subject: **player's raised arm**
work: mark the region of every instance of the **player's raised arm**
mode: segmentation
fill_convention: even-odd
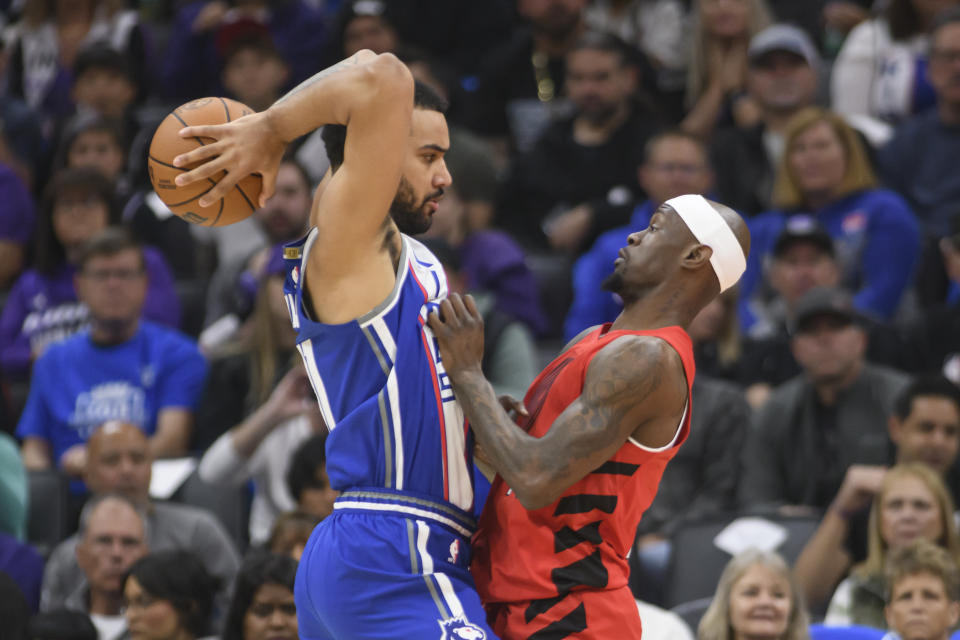
[[[393,190],[399,178],[399,167],[402,157],[402,144],[408,129],[412,107],[413,81],[407,68],[391,54],[377,55],[365,49],[304,81],[266,111],[241,118],[229,124],[186,127],[180,134],[184,137],[196,136],[215,140],[176,158],[174,164],[185,167],[198,162],[204,163],[177,178],[178,185],[186,185],[226,171],[227,175],[203,198],[201,204],[214,202],[231,189],[241,178],[252,173],[262,173],[265,182],[260,205],[272,194],[275,177],[284,149],[289,142],[326,124],[360,124],[363,129],[368,122],[385,135],[382,161],[370,168],[373,177],[380,168],[388,170],[383,182],[393,181]],[[386,203],[394,196],[391,188],[372,186],[372,198],[381,192],[389,192]]]

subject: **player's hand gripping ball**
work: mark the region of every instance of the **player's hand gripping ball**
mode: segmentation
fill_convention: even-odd
[[[177,133],[186,126],[225,124],[254,111],[242,103],[226,98],[213,97],[197,99],[180,106],[166,117],[155,132],[149,149],[148,168],[154,190],[172,212],[191,223],[207,226],[224,226],[245,219],[256,210],[262,187],[261,177],[255,174],[244,177],[226,196],[206,207],[201,207],[198,201],[201,196],[210,191],[226,173],[222,172],[199,182],[182,187],[177,186],[174,181],[176,176],[195,168],[200,163],[176,168],[173,163],[174,157],[214,141],[209,138],[183,138]]]

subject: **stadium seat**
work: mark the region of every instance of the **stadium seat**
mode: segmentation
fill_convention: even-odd
[[[705,597],[680,604],[672,608],[671,611],[679,616],[695,634],[698,628],[701,619],[708,608],[712,601],[712,597]]]
[[[716,537],[732,523],[751,514],[737,514],[722,518],[687,524],[678,529],[672,538],[672,552],[667,574],[664,593],[664,603],[667,608],[673,608],[681,604],[713,597],[720,575],[732,555],[718,546],[715,541]],[[819,515],[786,517],[773,514],[765,514],[759,518],[784,528],[785,537],[774,549],[792,565],[819,524]]]
[[[193,506],[209,511],[220,521],[241,552],[247,547],[248,536],[249,494],[247,486],[235,487],[209,484],[201,479],[195,469],[171,497],[171,501]]]
[[[33,470],[28,472],[29,505],[28,510],[27,539],[45,559],[50,554],[55,546],[70,534],[68,522],[68,509],[69,489],[66,477],[55,470]]]

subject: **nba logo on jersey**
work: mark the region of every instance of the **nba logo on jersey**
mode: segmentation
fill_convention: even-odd
[[[451,544],[449,549],[450,551],[450,555],[447,560],[454,565],[456,563],[459,555],[459,540],[455,540]]]
[[[441,640],[486,640],[486,634],[481,628],[467,621],[462,617],[456,617],[442,621],[438,621],[442,632]]]

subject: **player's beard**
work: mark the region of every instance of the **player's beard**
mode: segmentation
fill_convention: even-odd
[[[627,287],[622,272],[615,270],[603,280],[601,284],[601,289],[615,294],[620,297],[625,306],[630,303],[638,299],[638,295],[636,291]]]
[[[390,207],[390,215],[401,232],[408,235],[416,235],[426,232],[432,224],[432,217],[426,210],[426,206],[429,200],[437,199],[443,195],[443,190],[439,189],[435,192],[430,194],[418,203],[412,185],[402,176],[395,197]]]

